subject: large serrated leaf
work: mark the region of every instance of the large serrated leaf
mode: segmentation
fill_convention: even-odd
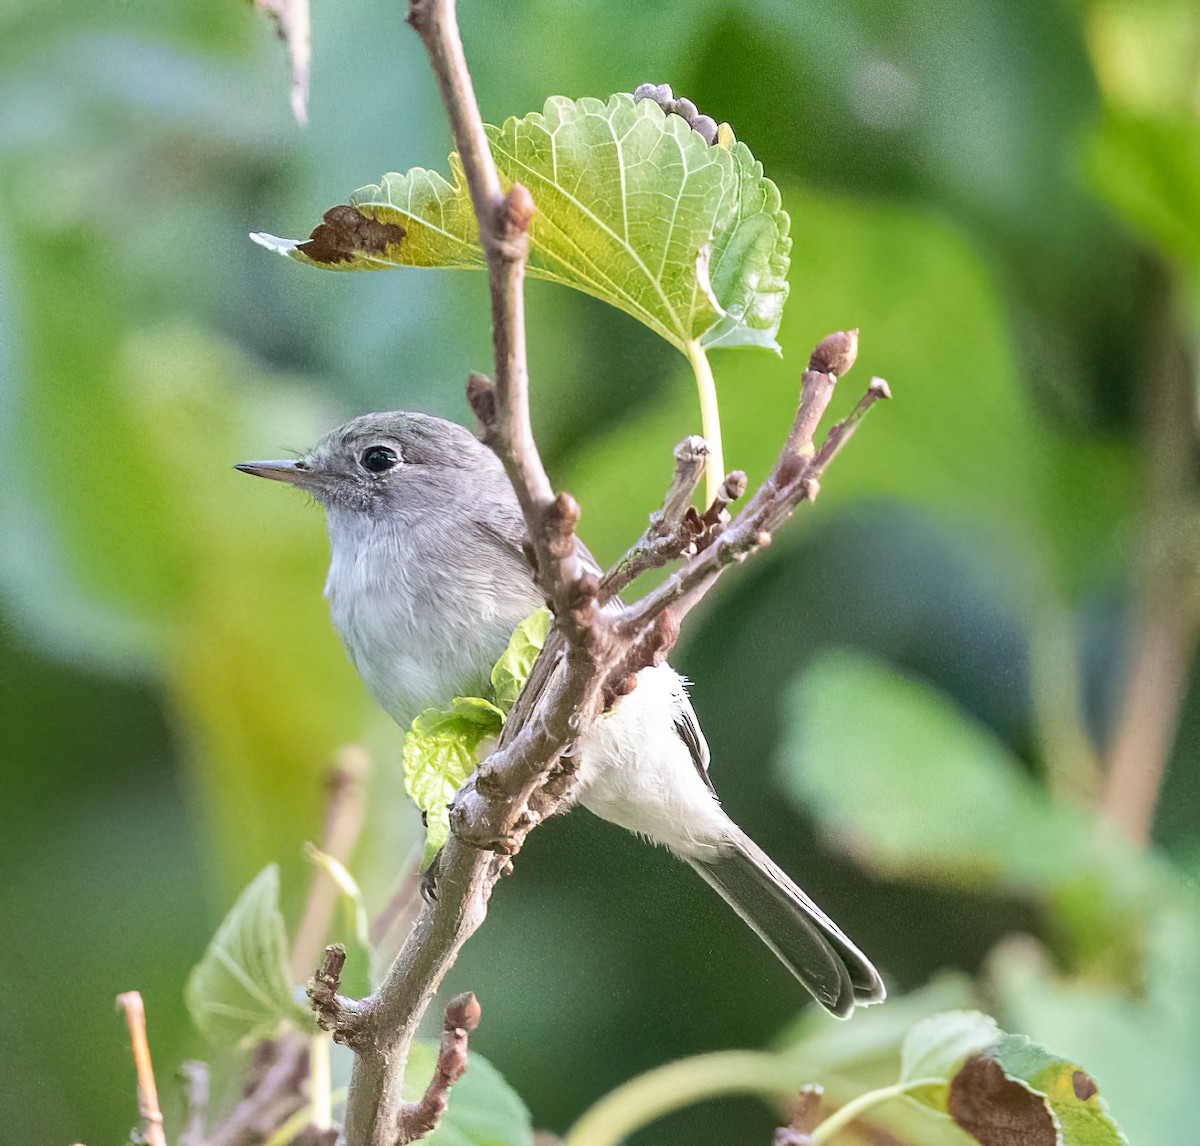
[[[286,931],[279,909],[279,866],[272,864],[263,869],[243,892],[223,920],[199,964],[191,971],[186,988],[186,1004],[195,1024],[213,1043],[238,1043],[274,1036],[285,1023],[316,1031],[310,1012],[295,1001],[288,976]]]
[[[745,145],[724,135],[725,146],[710,146],[677,115],[667,115],[656,103],[619,94],[607,100],[550,98],[542,111],[486,128],[503,184],[522,183],[531,191],[538,209],[531,223],[531,275],[573,287],[626,311],[680,349],[691,341],[720,346],[755,345],[773,347],[787,291],[789,217],[781,210],[779,193]],[[452,180],[419,168],[355,191],[348,205],[332,208],[306,242],[255,233],[255,242],[300,261],[336,270],[362,270],[396,266],[482,267],[475,219],[457,155],[450,156]]]
[[[437,1127],[424,1141],[434,1146],[532,1146],[533,1138],[530,1116],[522,1100],[493,1065],[474,1051],[469,1051],[467,1073],[450,1089],[448,1106]],[[410,1049],[404,1084],[405,1097],[409,1101],[419,1100],[432,1074],[436,1060],[436,1047],[419,1041]]]

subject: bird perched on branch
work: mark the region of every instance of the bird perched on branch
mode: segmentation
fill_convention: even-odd
[[[515,627],[544,602],[524,553],[525,521],[500,460],[462,426],[415,412],[365,414],[337,428],[300,460],[243,463],[238,470],[294,485],[312,495],[326,510],[332,558],[325,590],[336,630],[374,698],[405,729],[417,713],[460,695],[479,695]],[[598,816],[663,845],[691,865],[733,908],[824,1007],[839,1017],[884,998],[885,989],[876,969],[836,925],[723,811],[708,776],[709,751],[681,677],[665,664],[640,671],[636,687],[580,739],[573,798]]]

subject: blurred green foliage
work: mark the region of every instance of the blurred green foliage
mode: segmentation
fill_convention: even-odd
[[[890,379],[897,401],[876,411],[829,474],[819,503],[708,602],[678,653],[714,750],[713,777],[729,810],[844,926],[889,975],[897,999],[839,1028],[806,1014],[813,1070],[835,1070],[838,1039],[890,1056],[918,1013],[975,1004],[1088,1068],[1138,1146],[1176,1146],[1199,1062],[1200,692],[1183,699],[1150,857],[1097,839],[1090,811],[1121,711],[1143,554],[1165,544],[1194,566],[1194,435],[1183,456],[1190,515],[1159,536],[1151,396],[1177,360],[1193,418],[1200,308],[1200,15],[1187,0],[985,0],[957,7],[914,0],[690,0],[647,7],[627,0],[464,4],[464,33],[486,119],[529,112],[551,94],[601,96],[666,79],[745,140],[781,188],[795,238],[780,360],[756,352],[714,353],[729,463],[761,477],[792,414],[799,370],[820,335],[858,325],[863,353],[837,400],[845,411],[872,371]],[[449,137],[428,70],[394,3],[315,6],[312,122],[303,132],[288,118],[286,62],[268,27],[244,4],[102,6],[66,1],[0,9],[0,639],[0,916],[9,944],[8,1022],[0,1053],[5,1136],[19,1142],[120,1141],[136,1118],[131,1067],[111,996],[142,989],[169,1119],[179,1112],[171,1068],[206,1049],[184,1014],[183,983],[239,890],[268,862],[280,863],[283,913],[291,923],[310,875],[301,845],[321,832],[320,776],[339,744],[364,741],[377,757],[368,831],[353,870],[372,909],[383,905],[421,833],[401,794],[398,732],[376,713],[336,644],[320,596],[325,554],[320,515],[300,500],[268,495],[229,468],[237,460],[305,446],[345,414],[404,405],[465,419],[464,377],[490,356],[482,276],[315,276],[251,247],[248,230],[292,231],[378,172],[444,162]],[[775,1039],[803,1005],[787,975],[685,869],[582,813],[538,830],[448,984],[478,993],[485,1013],[474,1043],[516,1087],[539,1125],[561,1130],[612,1086],[671,1057]],[[545,283],[528,293],[535,422],[555,478],[582,502],[582,535],[602,559],[616,556],[660,498],[674,442],[700,424],[684,362],[625,316]],[[639,1145],[768,1141],[775,1114],[747,1098],[674,1113],[636,1137]],[[970,973],[928,1005],[903,997],[950,968]],[[1178,600],[1180,639],[1194,648],[1196,604]]]

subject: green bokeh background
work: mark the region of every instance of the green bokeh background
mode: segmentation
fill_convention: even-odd
[[[1148,860],[1095,833],[1095,779],[1119,721],[1146,569],[1168,553],[1168,642],[1191,660],[1196,636],[1195,390],[1200,300],[1200,13],[1187,1],[699,0],[464,3],[461,18],[484,115],[493,122],[538,108],[548,94],[600,96],[665,79],[744,138],[781,188],[795,238],[782,360],[754,350],[715,353],[729,462],[761,478],[791,417],[807,351],[827,331],[860,326],[863,350],[836,403],[843,413],[873,372],[888,377],[897,400],[876,411],[828,476],[822,496],[763,557],[728,577],[689,626],[675,663],[692,678],[725,806],[870,952],[900,994],[958,967],[999,1020],[1087,1063],[1138,1146],[1188,1142],[1186,1090],[1200,1070],[1200,696],[1194,686],[1181,705]],[[111,997],[141,989],[170,1119],[179,1111],[173,1066],[206,1050],[183,1010],[183,981],[234,895],[268,861],[279,860],[292,920],[310,876],[300,845],[321,832],[320,776],[339,744],[365,742],[377,757],[370,825],[355,868],[379,908],[420,835],[395,783],[399,734],[377,715],[332,635],[321,596],[326,546],[319,512],[300,498],[233,473],[232,462],[306,446],[339,419],[370,408],[413,407],[465,420],[464,377],[490,362],[483,276],[421,272],[336,277],[302,269],[251,246],[248,230],[304,234],[327,208],[387,170],[444,165],[450,139],[427,66],[395,0],[315,5],[311,123],[289,119],[284,55],[266,22],[245,3],[80,4],[0,7],[0,921],[5,941],[0,1089],[4,1141],[119,1143],[136,1119],[131,1063]],[[540,1125],[560,1132],[592,1101],[639,1070],[706,1048],[765,1045],[790,1027],[805,1000],[752,935],[671,858],[580,812],[535,832],[448,985],[478,993],[486,1014],[475,1043],[512,1081]],[[672,444],[700,422],[685,361],[651,334],[594,301],[536,282],[528,290],[535,425],[554,478],[583,504],[582,535],[602,559],[615,557],[662,495]],[[768,1142],[775,1115],[756,1101],[723,1100],[674,1115],[642,1133],[639,1146]]]

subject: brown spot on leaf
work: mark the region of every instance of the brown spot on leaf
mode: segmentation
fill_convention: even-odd
[[[325,212],[322,223],[314,229],[308,241],[296,248],[315,262],[327,265],[351,261],[359,254],[384,255],[390,245],[398,245],[406,236],[406,230],[398,224],[382,222],[368,217],[351,205],[338,205]]]
[[[1084,1071],[1076,1069],[1072,1077],[1072,1085],[1075,1096],[1081,1101],[1085,1102],[1096,1094],[1098,1089],[1094,1081]]]
[[[985,1054],[977,1054],[968,1058],[951,1083],[948,1104],[949,1114],[959,1126],[984,1146],[1056,1146],[1057,1137],[1052,1118],[1042,1099],[1008,1077],[995,1059]]]

